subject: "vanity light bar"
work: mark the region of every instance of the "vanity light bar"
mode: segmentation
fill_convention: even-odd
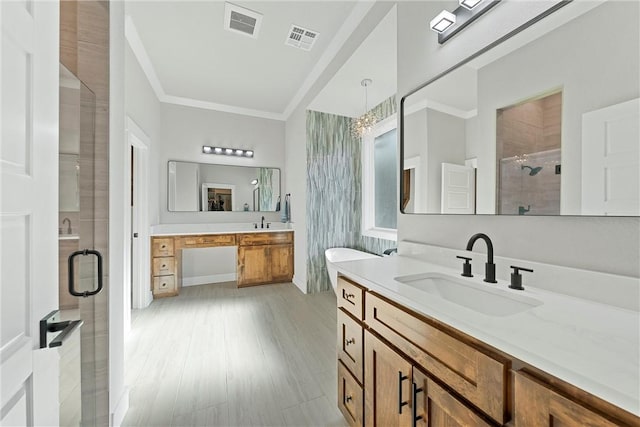
[[[466,27],[501,1],[502,0],[458,0],[459,6],[452,13],[444,10],[438,14],[435,18],[430,21],[430,28],[434,31],[438,33],[438,43],[442,44]]]
[[[207,146],[203,146],[202,153],[209,154],[213,154],[224,155],[253,158],[254,154],[254,150],[249,150],[233,148],[228,148]]]

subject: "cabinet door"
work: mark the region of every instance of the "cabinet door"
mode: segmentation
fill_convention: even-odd
[[[293,272],[293,250],[292,245],[286,244],[281,245],[270,245],[269,250],[271,277],[270,281],[277,282],[288,282],[292,280]]]
[[[526,373],[520,371],[515,374],[515,419],[517,427],[542,427],[546,426],[553,427],[611,427],[623,425],[613,422],[577,403],[555,392]]]
[[[268,246],[240,246],[238,252],[238,286],[248,286],[268,282],[271,280],[268,259]]]
[[[412,365],[401,356],[372,334],[366,330],[365,335],[365,425],[382,427],[405,426],[411,426],[411,404],[410,399],[412,378]]]
[[[414,411],[412,415],[415,419],[416,425],[421,427],[434,426],[461,427],[490,426],[486,421],[473,410],[466,406],[443,388],[414,367],[413,370],[413,379],[411,400],[416,404],[411,406]]]

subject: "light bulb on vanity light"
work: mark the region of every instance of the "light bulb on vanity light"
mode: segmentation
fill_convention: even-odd
[[[215,146],[214,151],[217,154],[221,154],[222,152],[222,148],[218,147],[216,147]]]
[[[236,149],[235,152],[235,154],[239,156],[243,156],[244,154],[244,150],[240,149]]]
[[[435,18],[430,21],[430,28],[434,31],[438,33],[442,33],[443,32],[456,23],[456,16],[452,13],[444,10],[438,14]]]
[[[246,150],[245,153],[246,157],[253,157],[254,153],[252,150]]]
[[[233,154],[233,149],[227,148],[225,150],[225,154],[229,155]]]
[[[472,10],[474,8],[484,0],[459,0],[459,5],[463,7],[468,10]]]

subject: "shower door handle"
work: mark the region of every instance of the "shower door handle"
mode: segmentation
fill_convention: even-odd
[[[68,290],[71,295],[79,297],[86,297],[98,294],[103,289],[103,269],[102,256],[99,251],[88,249],[76,251],[68,257]],[[74,262],[74,258],[81,255],[84,256],[93,255],[97,257],[97,280],[98,284],[96,289],[92,291],[77,291],[75,287]]]

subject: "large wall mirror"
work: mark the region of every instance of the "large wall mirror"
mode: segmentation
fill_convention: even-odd
[[[263,167],[249,167],[176,161],[168,161],[168,210],[174,212],[211,211],[215,212],[228,211],[279,211],[281,206],[280,177],[280,169]]]
[[[403,213],[456,214],[640,216],[640,81],[639,2],[612,1],[573,2],[560,8],[501,42],[488,47],[401,99],[401,209]],[[612,29],[604,29],[604,23],[614,23]]]

